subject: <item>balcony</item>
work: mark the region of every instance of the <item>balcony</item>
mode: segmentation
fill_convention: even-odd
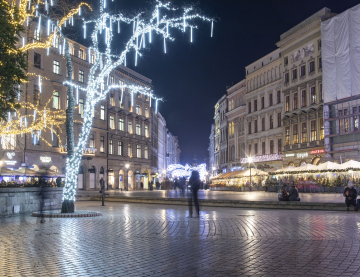
[[[82,154],[85,156],[95,156],[96,151],[97,153],[97,148],[92,147],[88,147],[84,149]],[[67,152],[67,147],[68,146],[64,145],[60,147],[60,153],[66,154]]]

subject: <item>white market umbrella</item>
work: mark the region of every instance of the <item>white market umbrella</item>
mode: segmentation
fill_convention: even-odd
[[[340,165],[329,161],[323,163],[318,165],[317,168],[319,171],[322,170],[333,170],[340,169]]]
[[[340,165],[339,164],[339,169],[355,168],[358,168],[360,171],[360,162],[352,160],[349,161],[344,163]]]
[[[296,171],[306,171],[313,170],[317,170],[317,166],[315,165],[310,164],[307,164],[303,165],[297,168]]]

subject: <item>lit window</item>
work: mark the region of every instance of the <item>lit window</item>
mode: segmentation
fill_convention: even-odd
[[[132,123],[130,120],[128,123],[128,131],[131,135],[133,133],[132,130]]]
[[[118,155],[122,156],[123,155],[122,150],[122,142],[120,141],[118,141]]]
[[[315,86],[314,86],[310,88],[310,92],[311,104],[316,104],[316,95]]]
[[[115,84],[114,77],[115,76],[110,76],[110,84]]]
[[[109,154],[112,155],[113,153],[113,141],[111,138],[109,141]]]
[[[324,122],[323,118],[321,118],[319,119],[320,131],[320,140],[324,140]]]
[[[149,137],[148,125],[145,125],[145,136],[148,137]]]
[[[95,148],[95,143],[94,134],[90,134],[89,139],[90,137],[89,144],[90,149],[91,148]]]
[[[95,55],[93,54],[91,54],[91,64],[94,64],[95,62]]]
[[[285,99],[285,110],[286,112],[289,111],[290,105],[290,100],[289,96],[286,96]]]
[[[302,139],[302,143],[306,143],[307,141],[307,122],[303,122],[301,126],[302,126],[301,129],[302,135],[301,133]]]
[[[16,135],[14,134],[10,134],[8,135],[3,135],[2,138],[2,149],[5,150],[14,150],[16,146]]]
[[[144,153],[144,158],[147,159],[148,159],[148,146],[145,146]]]
[[[136,105],[136,114],[141,115],[140,105]]]
[[[141,125],[137,123],[136,126],[136,133],[137,135],[141,135]]]
[[[290,127],[286,127],[285,130],[285,145],[290,145]]]
[[[141,145],[138,144],[137,147],[137,158],[141,158]]]
[[[110,95],[110,104],[111,106],[115,106],[115,102],[114,97],[113,95]]]
[[[79,115],[80,113],[82,117],[84,114],[84,99],[80,98],[79,101]]]
[[[100,139],[100,152],[103,153],[104,153],[104,136],[101,136]]]
[[[148,108],[145,108],[145,116],[148,117]]]
[[[34,39],[36,40],[40,40],[40,36],[41,28],[40,30],[37,28],[35,28],[34,33]]]
[[[81,59],[84,59],[84,53],[83,49],[80,49],[79,52],[79,56],[77,56]]]
[[[316,141],[316,134],[317,136],[316,131],[316,120],[314,120],[310,122],[311,124],[311,141]]]
[[[60,74],[60,62],[55,60],[53,62],[53,73],[58,74]]]
[[[118,127],[120,131],[124,131],[124,119],[120,118],[119,121],[119,127]]]
[[[53,40],[53,47],[55,48],[59,48],[59,37],[57,36],[55,36]]]
[[[59,96],[59,92],[55,91],[53,93],[53,108],[56,109],[60,109],[60,103]]]
[[[79,82],[84,83],[84,71],[83,70],[79,70]]]
[[[297,144],[299,141],[298,130],[298,126],[299,125],[295,124],[293,126],[293,144]]]
[[[299,94],[295,93],[293,95],[293,109],[298,109],[298,95]]]
[[[110,123],[109,121],[110,129],[115,129],[114,118],[114,116],[110,116],[110,121],[109,119]]]
[[[315,61],[310,61],[309,64],[309,73],[313,73],[315,70]]]
[[[131,143],[128,143],[128,156],[131,157],[132,157],[132,150]]]
[[[105,106],[103,105],[101,105],[100,115],[100,119],[103,120],[105,120]]]

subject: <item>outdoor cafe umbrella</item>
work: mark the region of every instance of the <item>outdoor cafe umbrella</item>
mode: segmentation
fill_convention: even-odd
[[[344,163],[340,165],[339,166],[340,169],[354,168],[358,168],[360,171],[360,162],[352,160],[349,161]]]
[[[303,165],[297,168],[296,171],[303,171],[316,170],[317,168],[317,166],[312,164],[306,164],[304,165]]]
[[[19,169],[14,170],[16,176],[36,176],[37,172],[28,168],[24,167],[20,167]]]
[[[317,166],[317,170],[321,171],[322,170],[332,170],[339,169],[341,165],[328,161],[323,163]]]
[[[2,167],[0,167],[0,176],[14,176],[14,171],[10,169]]]
[[[59,177],[57,176],[63,177],[63,175],[47,168],[43,168],[36,171],[36,176],[51,177]]]

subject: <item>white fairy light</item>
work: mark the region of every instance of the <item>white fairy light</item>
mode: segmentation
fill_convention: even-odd
[[[78,15],[81,16],[81,6],[80,6],[78,11]]]
[[[214,23],[212,19],[211,24],[211,37],[213,37],[213,29]]]
[[[191,37],[190,41],[192,44],[193,40],[193,27],[191,27],[191,31],[190,34],[191,32]]]
[[[164,36],[164,53],[166,54],[167,53],[166,48],[166,39]]]
[[[50,19],[48,19],[47,26],[47,33],[48,37],[50,34],[50,27],[51,23]]]
[[[118,21],[118,33],[120,33],[120,21]]]
[[[152,31],[150,27],[149,34],[149,42],[151,45],[152,39]]]
[[[42,91],[41,78],[40,74],[38,77],[38,82],[39,90],[40,94]]]
[[[84,39],[86,39],[86,24],[83,25],[84,33]]]
[[[25,37],[22,37],[22,44],[24,48],[25,45]]]
[[[39,17],[38,28],[38,32],[40,35],[41,29],[41,15]]]
[[[47,47],[47,56],[49,56],[49,53],[50,49],[51,48]]]

